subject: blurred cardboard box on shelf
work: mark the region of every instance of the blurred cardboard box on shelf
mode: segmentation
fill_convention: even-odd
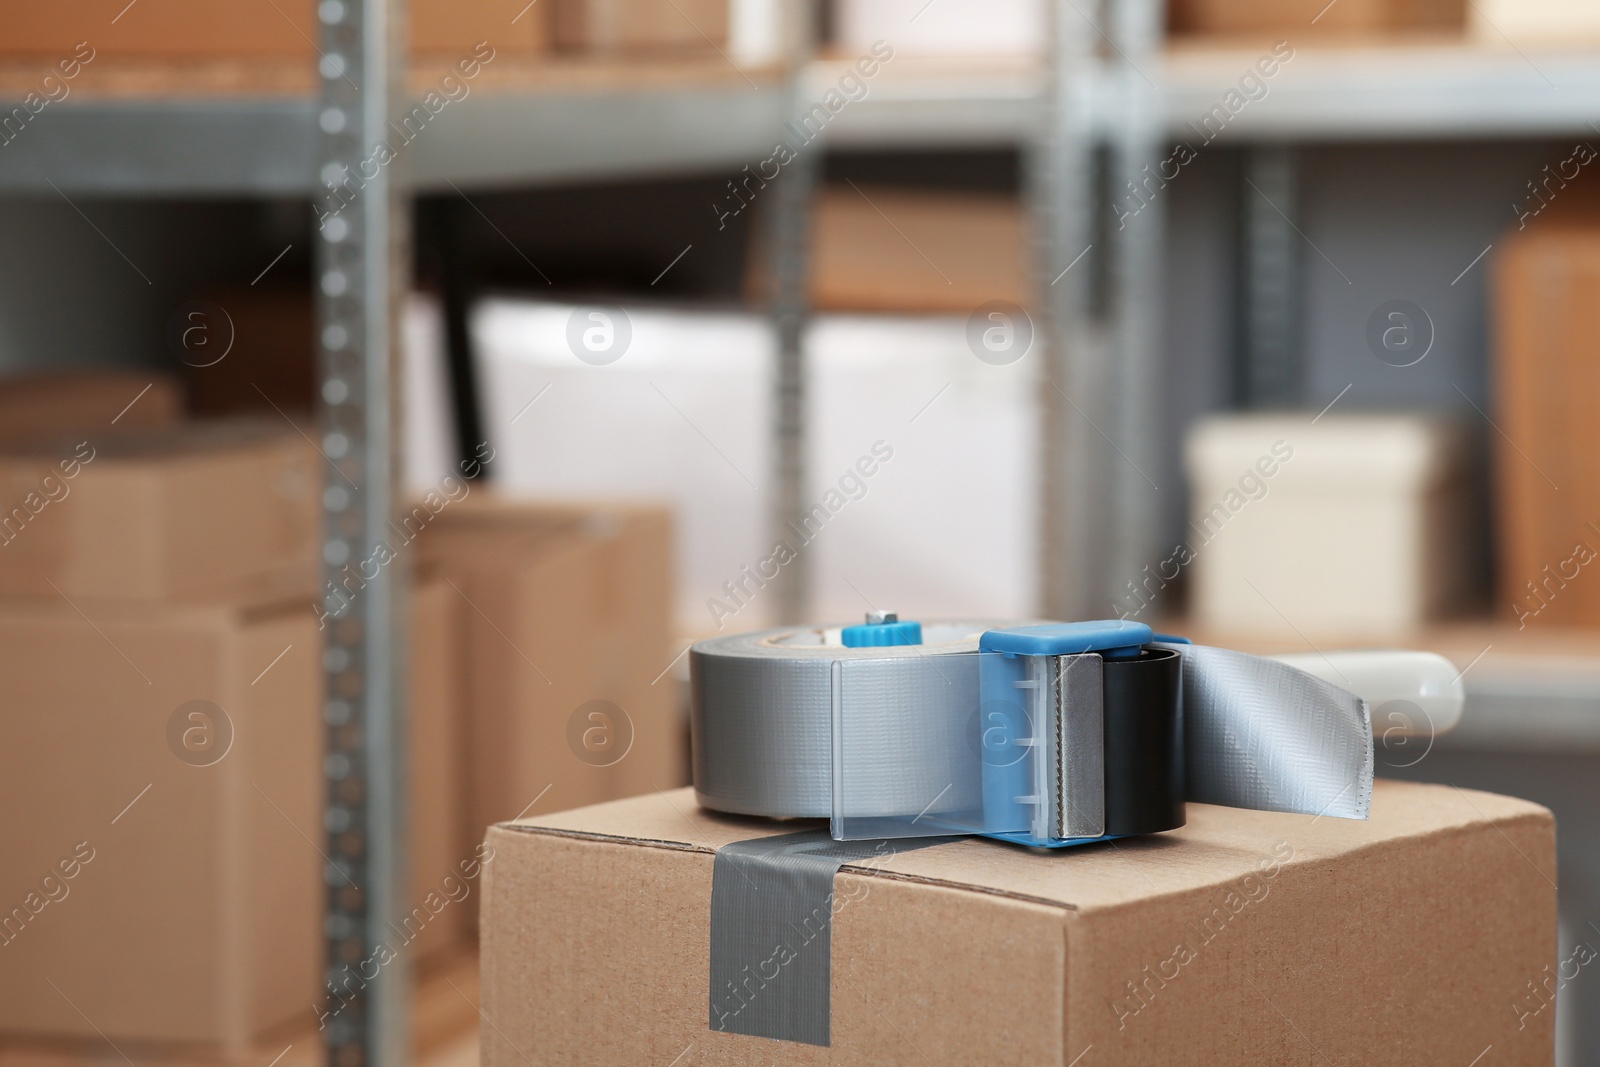
[[[184,405],[181,387],[171,375],[145,371],[93,370],[30,374],[0,379],[0,440],[20,440],[58,437],[76,432],[96,436],[118,428],[123,430],[172,425],[183,418]]]
[[[1016,197],[1004,195],[871,187],[826,187],[814,201],[810,257],[810,299],[817,310],[971,313],[986,303],[998,300],[1023,307],[1031,301],[1027,275],[1024,210]],[[758,300],[766,292],[765,257],[752,256],[750,288]]]
[[[1295,44],[1307,34],[1378,33],[1398,31],[1461,31],[1466,25],[1467,0],[1339,0],[1331,4],[1326,0],[1173,0],[1169,13],[1169,24],[1174,34],[1223,35],[1266,33],[1286,35]]]
[[[494,51],[526,56],[548,52],[552,44],[548,1],[530,4],[527,0],[411,0],[407,12],[412,53],[434,54],[446,53],[452,60],[469,56],[480,43],[487,43]]]
[[[1424,1047],[1429,1062],[1467,1064],[1488,1046],[1522,1064],[1552,1062],[1556,1016],[1531,985],[1549,972],[1557,947],[1554,823],[1548,810],[1526,801],[1435,786],[1378,781],[1369,822],[1188,805],[1188,825],[1170,833],[1048,854],[971,837],[912,850],[889,849],[840,870],[820,915],[751,935],[752,961],[727,988],[710,989],[713,879],[734,876],[714,853],[728,844],[817,826],[720,816],[696,808],[689,789],[531,819],[490,830],[482,941],[483,1062],[488,1067],[522,1067],[521,1049],[536,1048],[551,1063],[668,1063],[692,1045],[696,1063],[818,1064],[1183,1064],[1310,1063],[1317,1048],[1339,1062],[1402,1063]],[[806,953],[830,953],[825,985],[797,1016],[824,1005],[831,1048],[732,1033],[747,1005],[785,995],[782,968]],[[1409,1019],[1406,1026],[1352,1025],[1352,1020]],[[617,1005],[627,1005],[630,1025],[618,1025]]]
[[[184,424],[126,433],[6,444],[0,452],[0,596],[145,599],[154,600],[229,594],[252,590],[268,595],[315,589],[319,565],[321,460],[312,444],[291,428],[251,421]]]
[[[40,57],[53,60],[102,61],[106,58],[157,58],[203,60],[254,59],[317,59],[321,32],[315,0],[240,3],[234,0],[57,0],[49,4],[20,5],[7,12],[7,33],[0,40],[0,57]],[[415,0],[410,6],[410,40],[413,53],[459,52],[466,56],[479,41],[486,41],[498,51],[543,53],[549,46],[547,17],[537,4],[519,18],[526,0]]]
[[[1600,421],[1595,418],[1592,401],[1600,392],[1600,362],[1595,361],[1594,340],[1600,330],[1600,215],[1583,202],[1578,210],[1542,215],[1502,241],[1492,278],[1495,402],[1492,413],[1502,433],[1491,439],[1499,542],[1497,613],[1529,625],[1600,625],[1600,578],[1588,574],[1600,552],[1600,484],[1593,475],[1592,458],[1600,451]]]
[[[1049,39],[1047,0],[947,0],[931,4],[926,0],[835,0],[833,15],[833,46],[840,53],[855,55],[870,51],[875,43],[887,41],[899,55],[990,55],[1042,53]]]
[[[321,665],[317,627],[307,596],[288,600],[196,604],[0,602],[0,661],[8,739],[0,759],[0,809],[11,813],[0,854],[0,1032],[95,1040],[189,1042],[235,1049],[290,1018],[306,1023],[321,984],[323,902]]]
[[[459,849],[470,850],[490,823],[515,816],[537,802],[541,810],[554,810],[676,786],[688,779],[676,685],[666,672],[674,653],[671,643],[672,523],[667,509],[644,505],[549,505],[492,498],[480,490],[440,514],[418,539],[421,560],[437,568],[457,599],[468,708],[466,763],[470,767],[468,836]]]
[[[429,567],[417,572],[411,591],[409,626],[409,804],[410,896],[396,925],[412,940],[407,944],[423,957],[441,953],[465,940],[469,913],[460,894],[476,895],[477,886],[462,874],[461,864],[473,855],[463,844],[467,840],[465,798],[467,768],[463,751],[465,724],[462,717],[465,678],[461,669],[459,599],[446,581]]]
[[[1421,415],[1325,415],[1315,423],[1297,414],[1220,416],[1203,420],[1190,431],[1186,451],[1191,497],[1190,539],[1159,564],[1152,565],[1129,593],[1130,603],[1152,595],[1192,563],[1191,611],[1201,624],[1223,630],[1274,631],[1288,624],[1310,633],[1403,633],[1427,621],[1470,608],[1478,598],[1476,561],[1481,548],[1469,433],[1451,418]]]
[[[730,0],[551,0],[554,43],[562,51],[585,52],[709,51],[727,45],[729,30]]]

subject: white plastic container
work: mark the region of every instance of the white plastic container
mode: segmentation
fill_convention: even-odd
[[[977,56],[1040,54],[1048,37],[1047,5],[1040,0],[841,0],[835,7],[835,48],[851,57],[869,52],[876,41],[887,41],[898,55]]]
[[[1468,17],[1471,34],[1480,41],[1500,47],[1509,39],[1514,45],[1584,42],[1592,42],[1600,38],[1600,5],[1591,0],[1476,0],[1471,4]]]
[[[1191,614],[1206,628],[1350,635],[1395,634],[1464,608],[1481,582],[1473,572],[1481,537],[1473,510],[1470,438],[1463,425],[1448,418],[1423,415],[1310,415],[1310,413],[1215,417],[1199,422],[1189,434],[1186,459],[1192,493],[1188,547],[1192,572]]]
[[[876,605],[898,611],[906,618],[1027,618],[1037,613],[1036,357],[999,367],[977,359],[969,345],[967,316],[816,316],[806,333],[808,513],[784,540],[810,567],[811,618],[851,622]],[[737,311],[632,306],[610,310],[627,323],[627,346],[614,362],[580,360],[569,329],[576,314],[584,324],[592,308],[495,297],[476,306],[472,322],[479,358],[486,435],[496,451],[495,485],[509,492],[552,498],[638,498],[670,501],[678,518],[678,624],[687,633],[735,632],[774,624],[774,598],[752,574],[770,577],[776,537],[767,511],[773,484],[771,448],[773,331],[763,316]],[[439,452],[449,439],[413,419],[414,434]],[[443,381],[443,371],[418,366],[415,380]],[[442,342],[435,334],[432,363],[442,365]],[[435,459],[414,469],[450,470]],[[421,328],[407,338],[426,347]]]

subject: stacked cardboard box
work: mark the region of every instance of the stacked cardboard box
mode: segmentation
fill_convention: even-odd
[[[408,623],[409,671],[409,800],[407,839],[410,891],[396,925],[410,937],[408,944],[420,959],[442,954],[467,939],[469,912],[458,897],[477,894],[471,879],[462,877],[462,863],[471,859],[473,850],[465,845],[465,794],[467,778],[463,740],[463,675],[459,603],[449,585],[435,569],[418,568],[412,581]]]
[[[124,430],[169,425],[178,421],[183,415],[183,395],[176,380],[171,375],[130,371],[69,371],[10,377],[0,391],[0,436],[9,441],[25,440],[80,431],[98,433],[115,426]]]
[[[0,57],[94,62],[104,57],[210,60],[315,59],[320,30],[316,4],[308,0],[285,3],[239,3],[234,0],[143,0],[131,6],[124,0],[65,0],[9,13],[6,39],[0,43]],[[552,49],[589,53],[704,52],[711,54],[729,45],[730,0],[550,0],[535,4],[522,0],[418,0],[410,6],[408,30],[413,56],[469,55],[481,44],[508,55],[534,56]]]
[[[687,781],[687,756],[677,688],[667,670],[672,659],[672,526],[666,508],[646,505],[560,505],[520,503],[477,491],[438,515],[419,537],[420,559],[437,568],[456,597],[467,707],[465,754],[471,772],[465,850],[482,840],[486,826],[532,810],[551,811],[673,787]]]
[[[117,598],[148,601],[306,590],[315,585],[319,528],[317,455],[309,442],[287,426],[250,422],[182,424],[134,432],[106,432],[11,442],[0,464],[0,542],[0,596]]]
[[[305,835],[321,836],[320,651],[313,596],[317,539],[316,454],[297,433],[256,424],[163,427],[120,433],[107,422],[78,436],[7,443],[0,458],[0,669],[10,733],[0,785],[5,810],[18,813],[0,856],[0,922],[10,965],[0,976],[0,1028],[11,1033],[195,1042],[234,1050],[308,1006],[318,987],[323,862]]]
[[[867,186],[826,188],[816,197],[811,234],[809,287],[811,304],[820,310],[946,312],[969,314],[987,302],[1000,301],[1023,307],[1029,300],[1024,210],[1017,197],[990,193],[965,193]],[[747,287],[754,299],[764,299],[768,286],[763,257],[754,256]],[[731,195],[725,207],[737,211],[742,203]]]
[[[1500,244],[1493,280],[1495,410],[1491,412],[1501,433],[1492,437],[1498,534],[1498,613],[1523,625],[1600,625],[1600,579],[1588,574],[1600,553],[1600,488],[1588,461],[1600,444],[1600,425],[1593,416],[1591,399],[1600,387],[1600,364],[1594,359],[1593,340],[1600,325],[1600,211],[1581,188],[1564,194],[1548,214],[1538,210]],[[1550,195],[1564,188],[1558,181],[1545,190]]]
[[[293,59],[316,60],[320,28],[315,1],[240,3],[235,0],[106,0],[61,0],[55,3],[19,7],[7,13],[7,32],[0,44],[0,58],[17,58],[94,61],[107,57],[208,60]],[[409,30],[413,53],[469,53],[481,41],[500,52],[535,54],[549,50],[549,26],[540,4],[527,9],[526,0],[419,0],[411,6]]]
[[[679,0],[669,3],[658,0],[554,0],[552,14],[554,43],[562,50],[595,53],[635,53],[653,51],[712,51],[726,45],[729,37],[730,0]]]
[[[319,614],[322,457],[295,427],[248,419],[135,428],[110,423],[132,398],[108,386],[82,391],[83,410],[53,404],[56,425],[85,427],[72,437],[30,437],[0,444],[0,671],[13,682],[0,702],[15,723],[0,788],[9,810],[35,812],[0,849],[0,945],[23,964],[0,975],[0,1033],[193,1043],[238,1054],[279,1024],[315,1023],[323,945],[322,621]],[[517,505],[465,490],[435,522],[423,505],[396,526],[420,537],[398,566],[410,569],[409,884],[394,926],[413,960],[440,954],[466,937],[477,906],[477,885],[461,864],[473,857],[486,825],[528,809],[547,810],[683,784],[687,777],[683,722],[670,676],[671,524],[664,508]],[[0,411],[16,403],[0,388]]]
[[[193,1042],[239,1050],[254,1035],[306,1010],[319,988],[323,862],[305,836],[320,839],[320,673],[316,625],[303,599],[179,604],[74,599],[0,602],[0,660],[8,731],[0,806],[11,815],[0,859],[0,935],[8,963],[0,972],[0,1031],[66,1037]]]
[[[234,1054],[289,1019],[315,1024],[323,949],[322,629],[313,604],[318,583],[320,456],[296,430],[247,420],[112,433],[103,425],[83,437],[11,442],[0,458],[0,670],[10,682],[4,704],[15,724],[0,789],[9,810],[34,812],[0,850],[0,940],[19,965],[0,976],[0,1030],[12,1033],[196,1043]],[[409,883],[396,924],[413,959],[443,953],[466,935],[464,822],[457,600],[444,578],[421,567],[414,576],[410,623]]]

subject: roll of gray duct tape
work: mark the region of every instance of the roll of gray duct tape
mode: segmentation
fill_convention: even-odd
[[[694,782],[699,803],[714,810],[772,817],[829,817],[832,810],[832,694],[834,661],[874,661],[852,669],[851,685],[873,687],[875,721],[858,725],[853,732],[870,736],[884,757],[866,796],[858,788],[851,801],[857,815],[917,813],[952,779],[951,762],[966,759],[972,751],[966,715],[921,714],[927,709],[972,707],[977,689],[977,639],[986,630],[1020,624],[1012,621],[925,623],[923,645],[851,648],[841,645],[837,629],[791,627],[710,639],[694,646],[690,653]],[[940,807],[972,806],[981,798],[955,789],[939,798]]]

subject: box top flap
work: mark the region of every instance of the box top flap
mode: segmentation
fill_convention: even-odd
[[[1236,882],[1272,863],[1313,863],[1395,842],[1435,837],[1478,824],[1502,825],[1520,819],[1551,820],[1550,812],[1533,802],[1452,787],[1379,780],[1375,785],[1371,820],[1363,821],[1253,811],[1190,803],[1186,827],[1164,834],[1046,852],[979,838],[959,838],[932,848],[894,853],[845,867],[845,871],[867,868],[875,875],[936,884],[1088,911]],[[549,834],[606,842],[711,853],[730,842],[826,825],[819,820],[776,821],[711,813],[696,805],[692,789],[686,788],[500,824],[497,846],[511,845],[518,831],[533,837]]]

